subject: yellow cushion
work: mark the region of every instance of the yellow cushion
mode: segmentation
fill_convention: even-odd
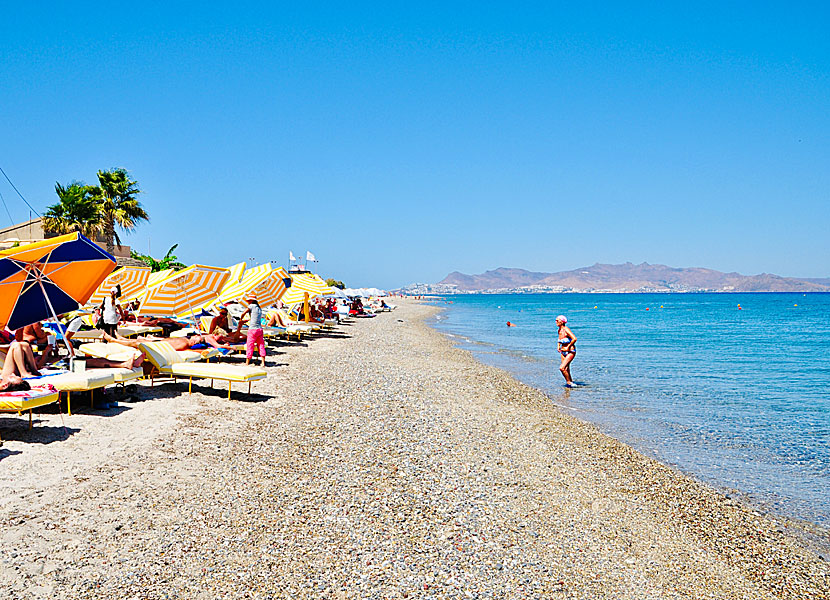
[[[0,392],[0,411],[7,412],[16,412],[26,410],[53,403],[58,401],[59,397],[58,392],[36,389],[32,389],[25,392]]]
[[[123,362],[132,358],[136,358],[141,354],[140,350],[116,343],[93,342],[84,344],[80,346],[79,351],[87,356],[99,358],[103,358],[117,362]]]
[[[242,382],[253,381],[263,379],[267,376],[267,372],[263,369],[256,367],[215,363],[179,363],[160,369],[164,373],[184,377],[194,377]]]
[[[110,368],[108,369],[104,369],[113,375],[115,383],[123,383],[139,379],[143,377],[143,368],[137,368],[132,369],[122,368]]]
[[[178,363],[183,362],[183,359],[175,349],[167,342],[159,341],[161,342],[145,342],[140,345],[145,353],[147,358],[156,368],[160,369]]]
[[[114,376],[109,369],[90,369],[81,373],[65,372],[60,374],[44,376],[40,378],[29,379],[30,383],[37,384],[50,384],[60,391],[86,391],[103,387],[114,383]]]

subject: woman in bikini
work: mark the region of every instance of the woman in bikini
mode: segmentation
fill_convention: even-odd
[[[558,349],[561,356],[561,363],[559,369],[566,381],[566,387],[575,387],[570,370],[570,366],[576,355],[575,345],[577,338],[567,325],[567,318],[563,315],[559,315],[556,319],[558,330]]]

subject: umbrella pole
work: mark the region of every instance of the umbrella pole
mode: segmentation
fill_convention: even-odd
[[[49,298],[41,279],[42,273],[38,268],[37,272],[36,277],[48,306],[52,315],[55,320],[59,332],[59,324],[58,318]],[[70,357],[74,356],[74,352],[71,347],[65,335],[63,335],[64,341],[68,351]]]
[[[189,296],[186,290],[186,286],[180,285],[180,287],[185,296],[189,308],[191,312],[190,316],[193,321],[195,326],[196,321],[195,320],[195,316],[193,308],[189,298]]]

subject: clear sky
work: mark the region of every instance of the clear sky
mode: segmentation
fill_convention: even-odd
[[[317,254],[319,272],[354,286],[394,287],[416,281],[437,281],[450,271],[478,272],[505,265],[552,272],[602,262],[643,262],[801,276],[830,276],[830,10],[827,3],[606,3],[333,3],[297,8],[305,3],[132,3],[140,6],[75,2],[5,6],[0,50],[0,165],[38,211],[55,202],[54,182],[94,181],[96,170],[123,165],[139,182],[151,220],[124,242],[158,256],[176,242],[183,261],[225,265],[248,259],[286,261],[289,250]],[[28,218],[28,210],[3,179],[0,188],[14,222]],[[0,208],[0,225],[9,224],[7,212]]]

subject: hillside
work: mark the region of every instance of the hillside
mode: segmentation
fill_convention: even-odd
[[[764,273],[748,276],[733,272],[727,273],[705,268],[680,268],[648,263],[634,264],[629,262],[622,264],[597,264],[568,271],[549,273],[535,272],[514,268],[500,268],[476,275],[452,272],[440,282],[438,286],[454,286],[460,291],[506,290],[519,288],[562,289],[566,291],[596,290],[609,291],[732,291],[755,292],[807,292],[830,291],[830,279],[799,279]]]

